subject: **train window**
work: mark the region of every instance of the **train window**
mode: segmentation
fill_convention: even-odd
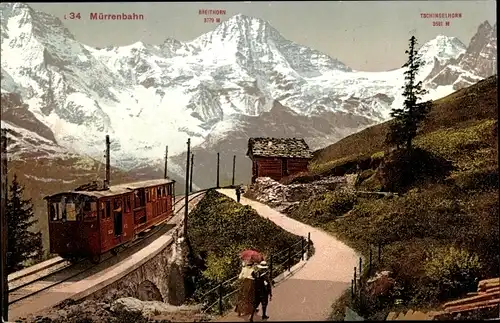
[[[66,219],[69,221],[75,221],[77,220],[76,215],[77,217],[75,204],[71,202],[72,203],[66,203],[65,211],[66,215]]]
[[[121,198],[115,198],[114,201],[114,211],[119,212],[121,212],[122,202]]]
[[[86,212],[90,212],[91,210],[91,202],[89,200],[85,200],[83,204],[83,211]]]
[[[125,213],[129,213],[131,208],[131,200],[129,195],[125,196],[125,203],[124,207],[125,209]]]
[[[105,211],[106,217],[110,217],[111,215],[111,202],[110,200],[106,200],[105,203]]]
[[[141,207],[145,206],[146,197],[146,193],[145,189],[139,189],[133,193],[135,193],[135,206],[133,207]]]
[[[91,209],[92,212],[96,212],[97,210],[97,204],[96,202],[92,202],[90,203]]]
[[[167,195],[172,195],[172,187],[169,183],[167,186],[166,184],[167,190]]]
[[[101,219],[104,219],[105,217],[105,204],[106,203],[102,202],[100,204],[100,211]]]
[[[147,189],[143,190],[145,191],[145,197],[146,203],[150,202],[150,191]]]
[[[163,196],[162,191],[162,187],[160,186],[161,187],[157,187],[156,191],[157,189],[157,195],[158,197],[162,197]]]
[[[53,222],[54,221],[58,220],[58,203],[51,203],[49,209],[50,214],[50,218]]]

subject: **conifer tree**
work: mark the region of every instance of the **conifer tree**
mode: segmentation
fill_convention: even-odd
[[[7,252],[7,269],[9,273],[22,269],[26,260],[36,260],[41,258],[43,251],[41,233],[30,231],[30,228],[38,222],[34,217],[33,207],[31,199],[25,200],[23,197],[24,188],[17,180],[17,176],[14,175],[10,188],[10,195],[7,201],[6,212],[8,233]]]
[[[386,138],[386,144],[395,145],[399,148],[404,147],[409,151],[412,149],[412,141],[416,136],[419,125],[423,121],[430,110],[431,105],[431,101],[423,102],[419,102],[424,94],[429,93],[423,87],[422,81],[417,82],[416,78],[418,74],[419,70],[423,63],[416,47],[417,43],[415,36],[412,36],[409,41],[409,49],[404,52],[408,55],[408,60],[402,67],[408,69],[404,72],[405,78],[405,83],[403,87],[403,95],[405,99],[402,108],[394,108],[390,114],[393,119],[390,125],[390,128]]]

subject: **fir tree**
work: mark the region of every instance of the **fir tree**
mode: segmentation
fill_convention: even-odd
[[[41,258],[43,250],[41,232],[31,232],[30,229],[38,221],[34,219],[33,205],[31,199],[25,200],[23,196],[24,187],[19,184],[15,174],[10,187],[10,195],[7,201],[6,210],[8,233],[8,239],[7,246],[8,250],[7,257],[7,269],[9,273],[22,269],[26,260],[37,260]]]
[[[404,52],[408,55],[408,60],[402,67],[408,69],[404,72],[405,78],[405,83],[403,87],[404,104],[402,108],[394,108],[390,114],[393,119],[390,125],[390,128],[386,138],[386,144],[395,145],[400,149],[403,145],[409,152],[412,148],[412,141],[416,136],[419,125],[423,121],[430,110],[431,105],[431,101],[418,103],[427,92],[423,87],[422,81],[417,82],[416,77],[422,64],[421,57],[416,49],[417,41],[413,35],[409,41],[409,49]]]

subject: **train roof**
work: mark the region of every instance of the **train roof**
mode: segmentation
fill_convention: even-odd
[[[76,190],[61,192],[51,195],[44,197],[45,199],[59,195],[66,194],[75,194],[89,196],[98,198],[123,194],[128,193],[140,188],[145,188],[168,184],[171,183],[175,183],[175,180],[168,179],[159,179],[140,181],[128,183],[114,185],[110,185],[108,189],[104,190]]]

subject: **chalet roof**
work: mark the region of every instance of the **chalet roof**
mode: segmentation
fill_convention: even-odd
[[[279,138],[258,137],[254,138],[250,138],[248,142],[248,147],[247,156],[272,157],[301,158],[312,158],[312,153],[304,139],[298,138]]]
[[[118,195],[127,193],[131,192],[136,189],[141,188],[146,188],[176,182],[168,178],[166,179],[158,179],[141,181],[122,184],[114,185],[110,185],[108,189],[104,190],[76,190],[58,193],[50,196],[46,196],[45,199],[58,195],[63,194],[75,194],[89,196],[98,198],[102,197]]]

